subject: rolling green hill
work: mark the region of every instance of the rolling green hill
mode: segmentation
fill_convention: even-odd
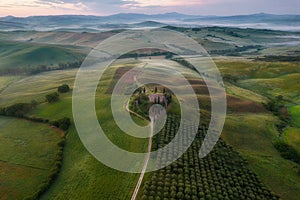
[[[83,48],[60,46],[30,43],[14,42],[0,41],[0,56],[1,60],[0,67],[0,73],[5,74],[20,74],[28,72],[31,70],[37,69],[44,65],[46,69],[54,69],[59,67],[59,64],[75,63],[83,60],[86,52]]]

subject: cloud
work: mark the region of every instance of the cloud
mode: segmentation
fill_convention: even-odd
[[[196,6],[197,5],[201,5],[207,3],[208,3],[208,1],[198,0],[188,0],[190,1],[182,0],[122,0],[125,4],[124,3],[123,7],[154,7],[152,6],[164,7],[183,6],[192,5]]]
[[[86,6],[83,2],[77,1],[69,2],[71,1],[55,0],[36,0],[35,3],[41,6],[50,7],[48,8],[64,10],[83,11],[87,11],[89,10],[88,6]]]
[[[76,1],[54,0],[0,0],[1,14],[2,15],[14,15],[18,16],[39,15],[44,15],[67,14],[82,14],[87,13],[93,11],[84,3],[80,1]]]
[[[64,1],[60,0],[16,0],[0,0],[0,7],[11,7],[12,9],[20,7],[26,8],[27,7],[34,7],[49,8],[68,9],[73,9],[78,10],[83,9],[87,9],[88,7],[84,5],[85,4],[79,1],[71,3],[68,3]]]

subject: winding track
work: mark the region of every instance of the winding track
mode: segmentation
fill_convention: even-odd
[[[145,173],[147,168],[147,167],[150,157],[151,150],[152,146],[152,142],[154,127],[154,117],[150,116],[150,135],[148,144],[147,153],[146,157],[145,158],[143,167],[139,178],[132,196],[131,199],[131,200],[135,200],[137,196],[139,190]],[[128,101],[125,107],[128,112],[135,114],[139,116],[141,116],[134,112],[129,109],[129,101]],[[142,118],[144,119],[143,116]]]
[[[150,157],[152,146],[152,142],[154,127],[155,116],[149,116],[150,120],[150,134],[147,151],[147,154],[145,158],[143,167],[139,178],[132,196],[131,199],[131,200],[135,200],[136,198],[141,185],[147,168]],[[126,110],[131,113],[135,114],[137,116],[143,118],[141,119],[145,119],[145,118],[134,112],[129,109],[129,100],[126,105]],[[135,76],[133,78],[137,85],[140,86],[140,85],[137,79],[137,75],[133,75]],[[146,67],[148,63],[146,63],[142,68],[143,71],[145,67]]]
[[[143,167],[138,181],[132,196],[131,199],[131,200],[135,200],[141,185],[145,172],[146,171],[150,156],[152,145],[152,141],[154,125],[154,118],[152,117],[150,117],[150,134],[149,141],[148,145],[147,154],[144,161],[144,165]]]

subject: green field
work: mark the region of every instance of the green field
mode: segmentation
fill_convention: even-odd
[[[67,141],[64,152],[65,154],[62,169],[56,181],[49,190],[41,199],[63,199],[67,198],[76,199],[129,199],[131,196],[139,175],[120,172],[105,166],[98,161],[89,154],[82,144],[73,125],[68,132]],[[146,148],[147,140],[140,140],[128,136],[118,129],[112,118],[111,112],[109,107],[103,107],[103,105],[110,105],[110,95],[104,94],[111,83],[111,79],[116,68],[112,68],[112,70],[107,72],[97,93],[96,102],[99,119],[101,125],[103,129],[111,134],[106,135],[116,144],[121,147],[130,151],[143,152]],[[53,104],[43,103],[30,113],[30,115],[51,119],[57,119],[63,116],[67,116],[72,118],[71,97],[72,93],[68,93],[68,94],[61,96],[59,101]],[[145,124],[147,122],[142,122],[140,119],[136,118],[139,123]]]
[[[0,101],[0,106],[6,106],[15,103],[25,102],[29,102],[32,100],[36,100],[40,102],[45,101],[45,95],[50,93],[56,91],[58,86],[67,83],[65,84],[73,85],[73,84],[77,70],[73,69],[74,70],[69,70],[57,71],[47,72],[32,76],[28,76],[21,79],[22,80],[15,81],[11,84],[4,90],[2,91]],[[3,78],[1,77],[0,81]]]
[[[0,171],[0,199],[22,199],[33,195],[38,192],[43,185],[48,182],[48,177],[50,176],[52,169],[55,165],[56,154],[58,150],[58,144],[62,138],[61,134],[53,130],[48,126],[23,120],[4,117],[0,117]]]
[[[230,76],[229,81],[235,85],[241,88],[249,90],[257,94],[258,95],[269,98],[273,98],[279,95],[281,95],[286,99],[298,104],[299,102],[299,94],[298,89],[300,86],[300,80],[299,82],[300,74],[300,64],[296,62],[259,62],[235,60],[236,61],[218,60],[216,62],[224,78]]]
[[[4,76],[0,77],[0,93],[6,89],[9,85],[21,78],[22,77],[14,76]]]
[[[289,112],[291,113],[292,117],[292,118],[294,121],[296,126],[300,127],[300,106],[294,106],[289,108]]]
[[[129,199],[131,196],[139,175],[135,174],[129,174],[117,171],[103,165],[89,154],[83,146],[73,126],[70,128],[64,152],[65,154],[62,168],[60,174],[55,182],[42,198],[43,199],[64,199],[68,198],[73,199]]]
[[[276,129],[277,118],[267,112],[258,114],[241,114],[233,113],[227,116],[224,131],[222,137],[227,143],[232,145],[236,149],[249,161],[250,168],[259,175],[266,184],[276,193],[284,199],[296,199],[300,192],[300,188],[298,172],[298,166],[294,163],[286,160],[282,158],[273,146],[273,142],[279,135]],[[299,87],[299,72],[299,63],[265,63],[245,61],[218,61],[217,63],[220,69],[223,74],[229,74],[235,77],[236,81],[230,84],[226,84],[227,92],[245,99],[250,99],[257,102],[266,102],[267,98],[273,98],[281,94],[290,103],[299,101],[299,93],[296,92]],[[284,135],[288,143],[296,149],[299,149],[299,139],[298,134],[299,130],[294,128],[290,128],[285,131]],[[297,107],[289,109],[294,112],[293,117],[297,121]]]
[[[300,153],[300,128],[291,127],[287,129],[286,129],[284,133],[284,137],[288,144],[290,145]]]
[[[282,158],[273,146],[272,142],[278,135],[275,126],[276,119],[271,114],[259,115],[231,115],[227,116],[226,122],[222,137],[227,143],[231,145],[241,153],[241,155],[249,161],[249,165],[252,170],[258,174],[263,181],[274,192],[284,199],[293,199],[297,200],[300,192],[300,184],[298,184],[300,180],[298,173],[298,165]]]
[[[284,133],[284,137],[288,144],[290,145],[300,153],[300,106],[293,106],[289,108],[289,111],[292,117],[292,123],[293,127],[290,127],[286,129]]]
[[[251,91],[252,90],[243,89],[245,88],[238,87],[232,84],[228,83],[226,84],[227,94],[229,94],[234,95],[238,97],[250,100],[256,102],[260,103],[268,101],[267,100],[267,98],[263,96]]]

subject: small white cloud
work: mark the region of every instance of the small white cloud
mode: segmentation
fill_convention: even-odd
[[[189,0],[191,1],[183,0],[122,0],[125,4],[124,3],[123,7],[131,8],[129,7],[150,7],[155,6],[166,7],[181,6],[196,5],[200,5],[208,3],[208,1],[202,0]]]

